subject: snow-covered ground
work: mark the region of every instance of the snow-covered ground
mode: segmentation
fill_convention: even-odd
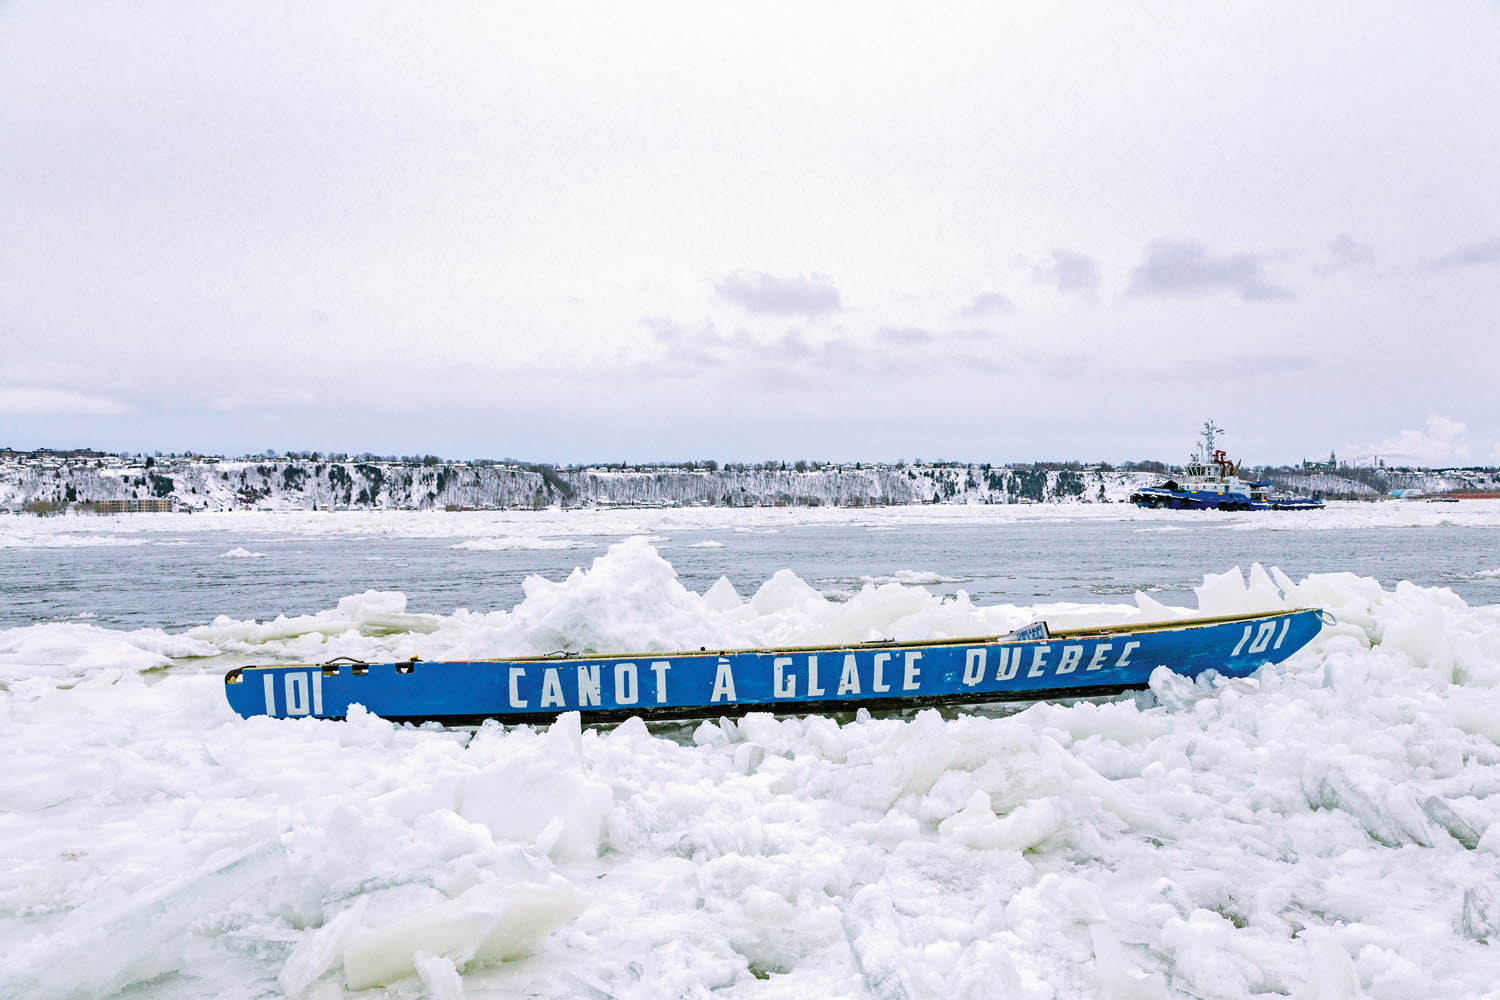
[[[400,594],[365,592],[320,612],[265,621],[221,619],[178,633],[53,622],[0,631],[0,996],[262,997],[364,995],[466,997],[1198,997],[1407,998],[1500,996],[1500,606],[1471,607],[1448,591],[1329,573],[1295,581],[1259,566],[1206,577],[1197,598],[1203,613],[1319,605],[1339,620],[1300,654],[1247,680],[1192,683],[1158,671],[1150,693],[1105,702],[839,721],[816,717],[590,729],[568,716],[551,727],[401,728],[361,713],[344,722],[241,720],[226,707],[220,674],[226,664],[361,656],[474,656],[530,650],[770,643],[992,633],[1032,619],[1077,623],[1171,614],[1146,596],[1118,605],[984,606],[927,593],[917,572],[871,581],[850,600],[834,602],[788,572],[691,593],[648,540],[636,539],[579,554],[591,564],[562,580],[532,579],[510,611],[415,615]],[[578,518],[598,516],[616,530],[775,530],[787,512],[680,511],[507,515],[226,514],[241,533],[358,532],[472,540],[584,538]],[[116,544],[213,526],[211,516],[138,515],[104,519],[0,519],[0,545]],[[1249,531],[1392,526],[1454,516],[1451,505],[1345,504],[1313,516],[1231,515]],[[865,529],[856,511],[799,511]],[[1458,506],[1467,518],[1500,518],[1500,507]],[[1009,517],[1056,517],[1057,509],[1006,508]],[[1072,508],[1068,516],[1135,516],[1119,510]]]
[[[0,462],[0,510],[19,510],[28,504],[166,498],[175,508],[192,510],[399,509],[488,509],[602,505],[830,506],[902,505],[923,502],[998,503],[1025,501],[1091,502],[1125,499],[1132,490],[1161,481],[1160,474],[1098,468],[1050,469],[980,466],[829,466],[801,471],[794,468],[728,469],[553,469],[488,466],[482,467],[353,462],[153,460],[153,466],[96,468],[86,461],[61,464]]]
[[[0,510],[19,510],[31,503],[61,504],[111,500],[169,499],[174,508],[201,511],[330,509],[502,509],[600,505],[829,506],[906,505],[920,503],[1074,503],[1123,502],[1137,489],[1161,484],[1166,474],[1100,467],[1042,468],[981,465],[825,466],[800,472],[795,469],[528,469],[512,466],[461,466],[295,460],[217,461],[166,459],[151,465],[97,467],[88,461],[0,462]],[[1429,493],[1500,491],[1500,475],[1494,470],[1459,470],[1306,472],[1285,470],[1269,473],[1279,489],[1321,495],[1374,497],[1398,487]]]

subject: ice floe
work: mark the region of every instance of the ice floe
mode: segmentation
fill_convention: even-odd
[[[339,995],[530,996],[1229,997],[1257,996],[1418,998],[1493,995],[1500,961],[1500,606],[1470,606],[1449,591],[1335,573],[1292,579],[1270,567],[1228,568],[1205,577],[1192,610],[1155,603],[987,607],[899,582],[871,583],[836,603],[788,571],[691,592],[647,540],[618,543],[562,581],[531,577],[517,606],[493,613],[413,614],[400,593],[369,591],[320,612],[252,622],[224,617],[181,633],[56,622],[0,631],[0,832],[0,995]],[[582,727],[572,715],[549,727],[407,728],[355,710],[346,721],[238,719],[222,698],[224,665],[330,657],[488,656],[555,649],[650,649],[995,633],[1037,617],[1068,624],[1296,606],[1324,607],[1336,620],[1307,650],[1243,680],[1153,674],[1150,691],[1111,700],[848,718],[752,716],[694,724]]]

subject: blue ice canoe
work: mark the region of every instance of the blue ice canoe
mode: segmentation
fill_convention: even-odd
[[[342,718],[354,703],[392,721],[472,724],[491,718],[507,722],[544,722],[573,710],[590,719],[717,717],[755,711],[808,713],[1108,694],[1146,686],[1151,672],[1161,665],[1190,678],[1212,669],[1226,676],[1247,676],[1265,664],[1280,662],[1306,645],[1319,631],[1326,614],[1313,608],[1293,611],[1049,631],[1042,621],[1008,635],[928,641],[761,649],[592,655],[566,653],[515,659],[367,663],[345,659],[314,665],[249,666],[228,671],[224,685],[231,707],[242,716]]]

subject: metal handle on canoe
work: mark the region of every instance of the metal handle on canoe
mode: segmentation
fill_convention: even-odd
[[[1321,622],[1325,625],[1330,626],[1337,625],[1338,622],[1335,616],[1323,609],[1318,609],[1317,612]]]

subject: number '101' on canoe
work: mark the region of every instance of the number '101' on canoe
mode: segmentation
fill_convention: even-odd
[[[1314,639],[1327,615],[1318,609],[1056,630],[1039,621],[1008,635],[953,639],[739,650],[592,655],[557,653],[550,656],[491,660],[366,662],[346,658],[315,665],[248,666],[229,671],[224,680],[230,706],[242,716],[342,718],[354,703],[392,721],[470,724],[491,718],[506,722],[544,722],[576,710],[587,720],[713,717],[756,711],[804,713],[1110,694],[1146,686],[1152,671],[1161,666],[1191,678],[1211,669],[1225,676],[1244,677],[1264,665],[1282,661]]]

